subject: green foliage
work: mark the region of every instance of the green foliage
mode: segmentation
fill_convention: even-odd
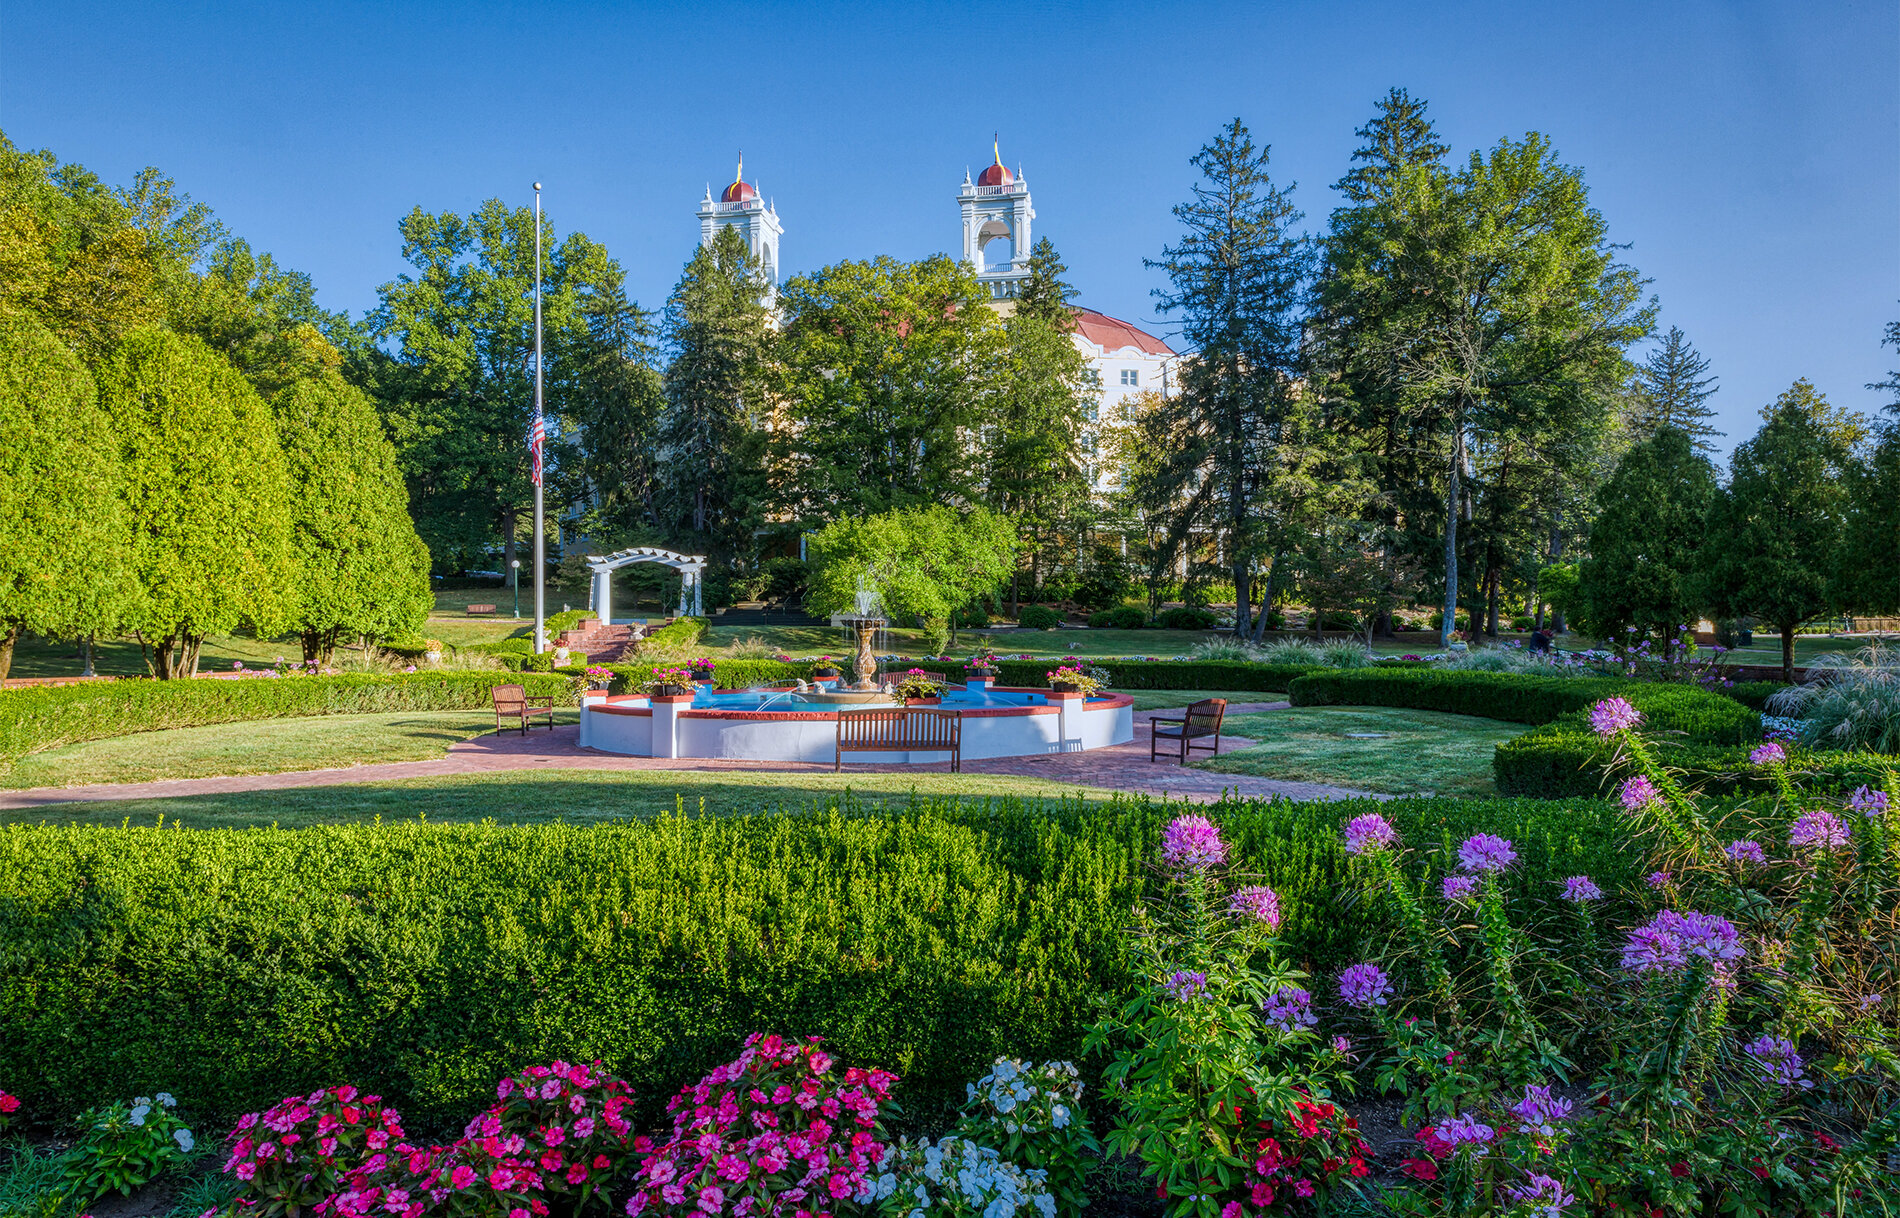
[[[82,1210],[112,1192],[125,1197],[169,1169],[180,1166],[194,1145],[193,1133],[175,1113],[175,1100],[162,1091],[155,1100],[141,1095],[129,1103],[122,1101],[81,1114],[77,1122],[84,1130],[78,1141],[61,1157],[63,1192],[70,1202]]]
[[[1596,638],[1623,641],[1625,628],[1633,625],[1640,634],[1673,638],[1680,624],[1694,621],[1699,607],[1691,592],[1709,510],[1718,492],[1713,466],[1695,450],[1688,433],[1670,424],[1628,451],[1596,495],[1597,514],[1590,533],[1590,555],[1580,566],[1578,595],[1569,612],[1574,623]]]
[[[774,331],[764,297],[777,272],[766,273],[736,228],[723,227],[710,245],[701,245],[690,259],[665,309],[663,339],[672,356],[664,375],[666,406],[659,420],[655,473],[656,513],[663,532],[686,539],[691,552],[727,556],[750,551],[753,531],[764,521],[770,489],[765,475],[767,435],[763,425]]]
[[[100,377],[101,397],[117,433],[123,464],[125,501],[132,531],[131,566],[140,590],[127,613],[129,623],[156,646],[155,674],[165,678],[193,672],[199,645],[208,633],[228,634],[245,624],[266,636],[277,633],[288,618],[293,577],[289,483],[285,459],[270,412],[239,373],[200,341],[154,329],[129,335]]]
[[[1018,625],[1026,629],[1049,630],[1059,627],[1063,621],[1063,615],[1056,610],[1042,605],[1027,605],[1020,610],[1018,616]]]
[[[978,506],[962,513],[944,505],[933,505],[889,511],[868,517],[839,519],[812,536],[808,549],[811,572],[805,596],[806,611],[819,616],[854,611],[861,586],[877,592],[884,614],[948,621],[958,609],[993,596],[1013,569],[1019,542],[1013,520]]]
[[[796,518],[811,521],[849,521],[907,506],[979,501],[984,466],[973,446],[980,429],[995,422],[998,384],[1004,353],[1004,330],[972,268],[941,255],[908,264],[884,256],[867,262],[842,262],[785,282],[780,298],[785,317],[781,351],[782,398],[789,406],[798,450],[789,454],[787,507]]]
[[[1688,438],[1697,452],[1708,452],[1713,448],[1708,439],[1722,434],[1708,424],[1715,412],[1703,404],[1714,392],[1715,377],[1705,375],[1710,367],[1679,327],[1673,326],[1661,337],[1657,349],[1650,354],[1636,377],[1642,405],[1633,424],[1639,435],[1649,439],[1665,428],[1675,429]]]
[[[1753,438],[1737,446],[1730,460],[1731,480],[1713,502],[1700,544],[1703,561],[1697,599],[1721,617],[1753,616],[1776,625],[1783,637],[1783,681],[1793,683],[1793,631],[1803,622],[1826,611],[1833,550],[1842,527],[1845,497],[1841,474],[1850,454],[1817,420],[1827,405],[1807,381],[1799,381],[1777,400],[1768,420]]]
[[[1090,615],[1088,623],[1091,628],[1099,628],[1125,630],[1142,628],[1148,625],[1147,614],[1141,608],[1134,606],[1123,606],[1115,608],[1102,610]]]
[[[430,671],[404,675],[352,675],[165,682],[129,680],[71,686],[15,688],[0,692],[0,763],[9,766],[16,758],[68,744],[147,731],[274,718],[387,711],[480,709],[491,705],[490,689],[499,684],[524,683],[532,694],[563,694],[566,680],[520,680],[506,672]]]
[[[1284,693],[1292,681],[1313,671],[1309,664],[1278,665],[1226,660],[1150,661],[1111,659],[1090,659],[1088,667],[1106,669],[1110,674],[1109,687],[1124,690],[1255,690]],[[996,664],[1001,685],[1038,688],[1046,686],[1045,672],[1050,671],[1053,661],[1002,659]]]
[[[1835,554],[1831,596],[1836,605],[1859,613],[1886,614],[1900,612],[1900,426],[1890,426],[1865,462],[1857,462],[1848,475],[1845,525]]]
[[[219,1119],[347,1078],[427,1125],[461,1121],[521,1061],[603,1059],[652,1108],[682,1079],[724,1061],[744,1033],[767,1025],[827,1037],[834,1053],[903,1070],[905,1112],[923,1122],[961,1106],[970,1063],[1017,1052],[1047,1059],[1072,1055],[1102,993],[1125,998],[1132,978],[1120,929],[1153,882],[1145,866],[1173,809],[1150,803],[916,802],[904,810],[862,811],[846,803],[788,814],[575,827],[395,824],[219,831],[23,826],[0,827],[0,954],[13,962],[0,978],[0,1070],[34,1112],[63,1115],[161,1076]],[[1607,888],[1633,879],[1635,863],[1615,846],[1613,809],[1596,802],[1419,800],[1376,804],[1226,803],[1211,808],[1241,862],[1281,893],[1288,957],[1325,969],[1354,956],[1384,915],[1344,885],[1339,820],[1377,807],[1417,841],[1486,830],[1512,837],[1525,860],[1524,885],[1586,870]]]
[[[1759,712],[1765,711],[1768,699],[1776,693],[1787,687],[1780,682],[1774,681],[1755,681],[1745,682],[1737,681],[1723,688],[1718,692]]]
[[[1800,740],[1809,747],[1900,755],[1900,655],[1878,644],[1865,648],[1849,661],[1820,667],[1820,676],[1808,683],[1790,686],[1773,695],[1767,705],[1775,714],[1800,719]]]
[[[303,638],[304,658],[326,664],[340,637],[351,634],[390,639],[421,630],[433,604],[428,555],[409,517],[407,492],[397,468],[395,453],[368,398],[335,373],[296,381],[278,395],[273,404],[278,436],[288,466],[295,581],[291,589],[291,628]]]
[[[1156,620],[1156,624],[1164,629],[1197,631],[1212,629],[1219,620],[1212,612],[1204,609],[1189,607],[1177,607],[1163,612]]]
[[[93,381],[73,354],[33,317],[0,312],[0,539],[0,680],[8,675],[14,641],[24,632],[63,639],[112,629],[126,591],[127,537],[120,456],[111,424],[98,407]]]
[[[708,619],[700,617],[684,617],[650,631],[640,640],[636,650],[637,654],[660,660],[681,658],[693,646],[709,627]]]

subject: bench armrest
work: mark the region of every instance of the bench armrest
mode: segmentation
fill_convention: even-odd
[[[530,709],[553,709],[554,695],[537,695],[526,698],[526,706]]]
[[[1186,718],[1160,717],[1154,717],[1149,720],[1151,725],[1164,724],[1185,725],[1187,722]]]

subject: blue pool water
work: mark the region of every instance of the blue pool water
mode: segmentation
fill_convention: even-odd
[[[701,686],[696,691],[692,705],[694,709],[753,710],[832,710],[851,705],[807,697],[795,692],[745,691],[713,692],[710,686]],[[948,709],[1003,708],[1047,705],[1047,699],[1040,694],[1008,692],[985,692],[951,689],[943,692],[941,705]],[[863,704],[875,707],[883,703]]]

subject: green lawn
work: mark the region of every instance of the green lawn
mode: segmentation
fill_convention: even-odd
[[[1017,776],[937,773],[893,774],[649,771],[563,771],[516,771],[391,782],[160,799],[62,804],[0,813],[0,823],[98,824],[153,823],[160,818],[192,828],[301,827],[316,824],[424,818],[431,821],[566,822],[583,823],[656,815],[679,808],[724,816],[853,796],[874,803],[902,803],[912,796],[991,796],[1108,798],[1112,792]]]
[[[1446,713],[1386,708],[1303,707],[1227,718],[1222,731],[1257,740],[1253,747],[1195,763],[1200,768],[1221,772],[1327,784],[1380,793],[1475,797],[1495,795],[1491,765],[1494,746],[1527,730],[1527,725]],[[1378,738],[1354,739],[1348,733],[1379,733]]]
[[[0,787],[15,789],[256,774],[344,767],[362,764],[433,759],[443,756],[450,745],[496,728],[491,711],[451,711],[305,717],[164,730],[86,742],[30,755],[0,775]],[[577,722],[578,710],[556,710],[557,722]]]

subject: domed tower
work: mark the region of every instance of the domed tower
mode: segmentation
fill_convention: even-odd
[[[768,286],[767,304],[776,304],[776,285],[779,274],[779,239],[783,230],[774,207],[768,206],[760,196],[755,186],[743,180],[743,160],[741,156],[734,180],[716,200],[708,189],[697,214],[701,222],[702,245],[710,245],[721,227],[737,228],[750,251],[762,263],[762,274]]]
[[[1014,174],[1001,162],[999,143],[993,146],[993,162],[972,182],[967,172],[959,194],[963,225],[963,257],[974,265],[978,276],[995,300],[1014,299],[1027,276],[1031,247],[1031,222],[1035,215],[1026,181],[1019,172]]]

